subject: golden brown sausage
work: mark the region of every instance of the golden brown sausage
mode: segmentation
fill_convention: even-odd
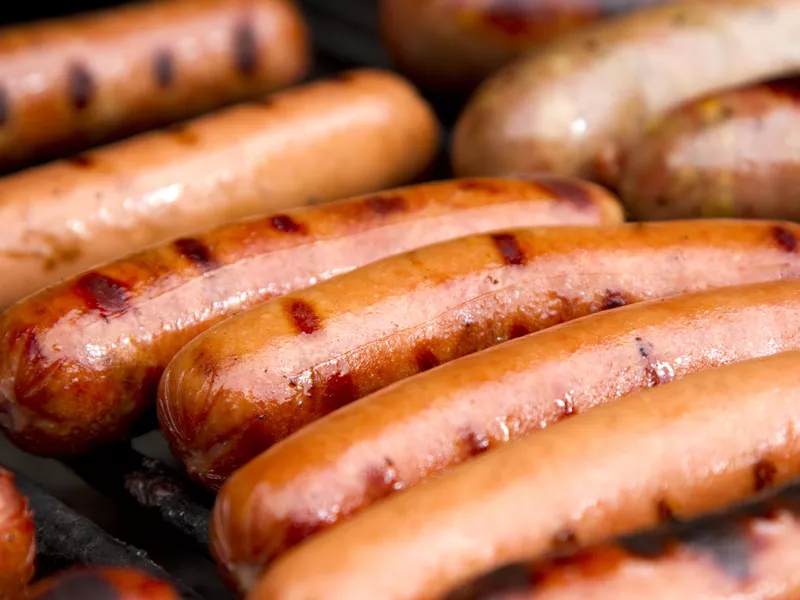
[[[722,286],[800,276],[800,253],[796,252],[800,227],[788,223],[722,220],[500,231],[437,244],[379,261],[239,314],[193,340],[176,355],[162,377],[159,402],[160,423],[174,453],[184,462],[191,476],[214,488],[238,467],[283,438],[328,413],[396,381],[498,343],[575,318],[620,305],[620,298],[633,302]]]
[[[17,600],[34,573],[35,546],[33,517],[27,501],[15,487],[13,474],[0,467],[0,600]]]
[[[268,299],[302,288],[386,256],[453,237],[520,224],[534,225],[619,223],[623,218],[619,204],[609,193],[592,184],[553,178],[531,180],[468,179],[413,186],[236,223],[193,237],[186,237],[77,276],[17,303],[0,318],[0,424],[12,441],[29,451],[52,455],[77,454],[125,436],[138,415],[154,404],[157,384],[166,364],[186,342],[225,318]]]
[[[147,134],[70,160],[57,162],[0,179],[0,274],[4,283],[0,297],[1,307],[62,278],[160,242],[207,229],[238,218],[280,210],[310,202],[327,201],[394,186],[415,177],[429,164],[436,151],[438,127],[430,108],[405,81],[389,73],[362,69],[271,96],[260,102],[236,106],[176,128]]]
[[[6,170],[39,160],[51,158],[199,114],[231,102],[244,99],[290,85],[305,76],[309,60],[309,39],[303,20],[290,0],[166,0],[136,3],[99,12],[0,29],[0,170]]]
[[[41,581],[32,586],[28,594],[29,600],[180,600],[178,593],[167,583],[142,572],[131,569],[103,567],[80,567],[66,570]]]

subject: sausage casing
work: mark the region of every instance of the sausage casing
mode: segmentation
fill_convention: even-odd
[[[180,600],[180,596],[169,584],[145,573],[131,569],[104,567],[82,567],[72,568],[56,574],[33,585],[28,593],[29,600],[102,600],[108,599],[121,600]]]
[[[310,53],[308,35],[301,16],[289,0],[167,0],[138,3],[98,12],[0,29],[0,171],[84,149],[123,136],[200,114],[223,105],[290,85],[306,75]]]
[[[13,474],[0,467],[0,600],[17,600],[34,573],[35,546],[33,517],[26,498],[19,492],[14,484]]]
[[[396,491],[412,488],[438,472],[597,406],[642,389],[667,383],[696,371],[787,350],[800,350],[800,323],[794,324],[800,308],[800,281],[781,281],[730,287],[646,302],[581,318],[468,356],[389,386],[323,418],[260,455],[236,472],[218,494],[212,528],[212,549],[223,570],[231,575],[241,568],[248,572],[262,568],[288,547],[355,514]],[[628,300],[620,294],[617,305]]]
[[[619,304],[621,296],[632,302],[717,287],[800,276],[800,254],[795,252],[799,227],[786,223],[729,220],[635,224],[598,227],[562,227],[499,231],[432,245],[374,263],[236,315],[193,340],[179,352],[164,372],[159,393],[159,418],[166,438],[191,475],[212,487],[218,486],[231,472],[278,441],[328,413],[396,381],[507,340]]]

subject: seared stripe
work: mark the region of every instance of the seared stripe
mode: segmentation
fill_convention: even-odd
[[[162,49],[155,54],[153,62],[153,77],[158,87],[164,89],[170,87],[174,81],[174,60],[172,55],[167,49]]]
[[[321,321],[310,304],[302,300],[289,298],[284,301],[285,309],[298,331],[305,334],[311,334],[317,331],[321,328]]]
[[[286,233],[305,233],[307,228],[303,225],[298,223],[288,215],[283,214],[271,216],[270,222],[271,226],[278,231]]]
[[[517,266],[525,264],[525,255],[517,239],[513,234],[507,233],[499,233],[491,235],[492,239],[507,265]]]
[[[5,125],[8,121],[10,117],[10,102],[8,93],[5,87],[0,86],[0,126]]]
[[[469,192],[478,191],[493,195],[502,193],[503,190],[495,183],[491,181],[478,179],[467,179],[458,182],[457,185],[458,189]]]
[[[571,204],[580,209],[584,209],[594,206],[594,200],[586,185],[580,182],[568,179],[552,178],[543,178],[534,182],[540,187],[547,191],[556,199]]]
[[[603,304],[602,309],[605,310],[626,306],[628,304],[628,300],[622,292],[611,290],[607,290],[603,300]]]
[[[771,235],[780,248],[788,252],[794,252],[797,248],[797,240],[794,234],[783,226],[774,226],[771,230]]]
[[[406,203],[404,197],[400,195],[375,195],[364,200],[366,204],[373,213],[380,215],[385,215],[398,212],[402,212],[406,210]]]
[[[177,252],[189,261],[206,271],[216,268],[217,264],[210,249],[202,242],[196,238],[187,237],[176,240],[173,245]]]
[[[52,588],[43,594],[38,596],[38,600],[120,600],[122,597],[114,586],[103,577],[95,572],[89,571],[58,576]]]
[[[85,274],[78,279],[73,286],[76,293],[90,309],[101,313],[102,317],[107,317],[125,312],[129,308],[128,295],[128,287],[122,282],[97,272],[92,271]]]
[[[421,347],[416,350],[416,361],[418,369],[421,372],[427,371],[440,365],[441,364],[439,360],[436,356],[429,348]]]
[[[70,158],[66,161],[78,168],[85,169],[94,167],[96,163],[95,159],[92,155],[84,153]]]
[[[245,75],[249,75],[254,73],[258,66],[258,42],[256,34],[251,24],[246,20],[238,24],[233,31],[233,47],[235,67],[241,73]]]
[[[490,443],[488,439],[485,435],[477,433],[470,429],[464,429],[460,434],[460,438],[469,456],[476,456],[485,452],[489,449]]]
[[[773,462],[763,459],[756,463],[753,469],[754,479],[754,490],[759,491],[774,485],[777,472],[777,468]]]
[[[367,495],[371,500],[375,500],[383,498],[387,496],[393,491],[399,490],[402,486],[397,482],[397,474],[395,466],[391,459],[386,458],[383,464],[369,467],[365,471],[364,478],[366,483]]]
[[[79,63],[74,63],[69,68],[67,79],[68,92],[70,101],[72,105],[75,109],[80,111],[86,108],[91,102],[94,96],[95,90],[95,85],[92,76],[85,66]]]

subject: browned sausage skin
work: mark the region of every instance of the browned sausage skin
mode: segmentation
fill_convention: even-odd
[[[642,220],[708,217],[782,218],[800,221],[800,205],[797,201],[797,191],[800,187],[800,145],[790,141],[795,131],[800,131],[800,79],[783,79],[713,95],[685,105],[661,118],[635,146],[624,166],[619,188],[632,215]]]
[[[786,223],[729,220],[635,224],[585,228],[566,227],[500,231],[437,244],[383,260],[267,303],[234,317],[192,341],[179,352],[166,370],[160,387],[159,416],[166,437],[192,476],[215,488],[238,467],[283,438],[328,413],[396,381],[503,341],[618,305],[620,297],[632,302],[736,284],[800,276],[800,255],[795,251],[799,227]]]
[[[466,584],[446,596],[443,600],[586,600],[598,598],[667,600],[697,598],[709,600],[736,600],[746,596],[768,600],[791,600],[800,596],[800,582],[797,575],[796,549],[800,543],[800,485],[795,483],[774,494],[724,512],[634,535],[579,551],[561,552],[545,560],[509,565]]]
[[[0,171],[78,150],[205,112],[223,105],[287,86],[303,78],[309,63],[309,37],[300,14],[289,0],[167,0],[136,3],[106,11],[0,29]]]
[[[349,72],[267,97],[261,101],[232,107],[182,126],[145,134],[67,161],[56,162],[0,179],[0,275],[4,283],[0,295],[0,308],[53,282],[160,242],[198,232],[237,219],[317,202],[335,200],[400,185],[418,176],[429,164],[437,150],[438,125],[430,107],[406,81],[390,73],[366,69]]]
[[[510,562],[532,559],[553,548],[576,544],[582,546],[657,525],[658,521],[698,516],[747,498],[755,492],[800,476],[800,352],[787,352],[695,373],[665,386],[648,389],[594,409],[459,466],[415,488],[386,499],[341,524],[305,541],[275,561],[247,600],[284,600],[292,598],[380,598],[384,600],[428,600],[445,594],[455,586]]]
[[[14,484],[14,475],[0,467],[0,600],[17,600],[34,573],[35,546],[33,517],[26,500],[19,492]]]
[[[41,581],[32,586],[28,593],[28,600],[180,600],[179,594],[168,584],[145,573],[131,569],[102,567],[83,567],[69,569]]]
[[[795,41],[800,33],[800,0],[719,0],[712,2],[676,0],[665,5],[646,8],[604,23],[593,24],[507,66],[478,89],[460,118],[455,131],[452,151],[455,170],[458,175],[485,175],[515,172],[546,172],[583,177],[616,186],[622,156],[654,117],[684,102],[718,90],[792,73],[800,67],[800,52]]]
[[[231,580],[241,567],[248,572],[261,568],[290,546],[359,512],[396,491],[412,488],[431,476],[554,423],[639,390],[671,382],[690,373],[785,350],[800,350],[800,281],[784,281],[731,287],[646,302],[578,319],[471,355],[389,386],[309,425],[249,462],[232,476],[218,495],[212,522],[212,550]],[[612,299],[616,306],[629,301],[622,293]]]
[[[223,319],[266,300],[312,284],[380,258],[437,241],[521,223],[534,225],[619,223],[622,219],[620,204],[600,187],[581,182],[554,178],[524,179],[486,179],[448,181],[407,187],[333,203],[298,209],[225,226],[198,236],[186,237],[88,272],[39,293],[13,306],[0,319],[0,424],[11,439],[26,450],[49,455],[76,454],[125,435],[136,417],[155,402],[157,380],[170,359],[190,339]]]

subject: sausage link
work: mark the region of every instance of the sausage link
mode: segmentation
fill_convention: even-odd
[[[97,445],[124,437],[137,417],[155,402],[157,382],[169,361],[184,344],[219,321],[249,307],[389,255],[450,238],[521,224],[532,225],[620,223],[623,214],[617,200],[593,184],[553,178],[531,180],[469,179],[413,186],[234,223],[195,237],[185,237],[85,273],[43,291],[11,307],[0,320],[0,424],[12,440],[30,452],[52,455],[79,454]]]
[[[133,4],[104,11],[0,29],[0,171],[56,157],[199,114],[226,104],[281,88],[300,80],[309,69],[309,38],[301,16],[290,0],[166,0]]]
[[[28,593],[28,600],[180,600],[180,596],[170,585],[148,574],[131,569],[103,567],[80,567],[66,570],[34,584]]]
[[[289,547],[345,519],[398,490],[410,489],[437,473],[567,418],[642,389],[667,383],[691,373],[785,350],[800,350],[800,323],[795,323],[800,309],[800,280],[724,288],[642,303],[583,318],[476,353],[390,386],[324,418],[268,450],[235,473],[218,494],[212,529],[212,549],[222,568],[233,580],[237,571],[256,572]],[[609,295],[613,305],[624,305],[628,299],[622,293]]]
[[[787,352],[695,373],[667,386],[648,389],[599,407],[457,467],[412,490],[390,497],[342,524],[305,541],[274,563],[247,599],[330,598],[402,600],[426,600],[439,597],[461,583],[507,563],[534,558],[558,546],[587,545],[656,525],[659,521],[696,516],[728,506],[772,485],[784,483],[800,475],[800,352]]]
[[[681,107],[659,120],[637,144],[623,168],[620,190],[631,213],[640,220],[654,220],[701,217],[783,218],[800,221],[800,207],[795,192],[800,188],[800,144],[792,141],[800,132],[800,79],[784,79],[713,95]]]
[[[635,224],[588,228],[549,228],[503,231],[462,238],[391,257],[267,303],[230,319],[184,346],[164,372],[159,397],[159,420],[175,454],[184,462],[191,476],[215,488],[234,470],[276,442],[330,412],[394,382],[509,339],[617,305],[621,293],[631,302],[728,285],[800,276],[800,255],[795,251],[800,227],[789,223],[734,221],[673,222],[662,224]]]
[[[381,32],[385,44],[400,70],[427,87],[456,91],[469,89],[519,55],[590,23],[646,6],[662,3],[666,0],[382,0],[379,9]]]
[[[665,5],[646,8],[604,23],[591,25],[507,66],[482,85],[461,115],[455,131],[452,151],[455,170],[460,175],[543,172],[578,176],[616,186],[623,152],[638,139],[649,121],[660,114],[691,99],[719,90],[792,73],[800,68],[800,50],[795,41],[800,33],[800,0],[719,0],[712,2],[678,0]]]
[[[314,202],[338,199],[401,184],[419,174],[429,163],[436,152],[438,127],[430,108],[404,80],[390,74],[363,69],[268,97],[262,102],[233,107],[183,126],[147,134],[70,160],[53,163],[0,179],[0,274],[4,282],[0,299],[0,308],[51,283],[151,245],[240,218]]]
[[[17,600],[34,573],[35,545],[33,515],[29,508],[27,500],[15,487],[13,474],[0,467],[0,600]]]
[[[796,550],[800,543],[800,485],[794,483],[778,492],[724,512],[634,535],[582,550],[559,552],[545,560],[508,565],[463,586],[446,596],[444,600],[599,600],[603,598],[665,600],[700,598],[707,600],[738,600],[745,597],[766,600],[792,600],[800,596],[800,579],[797,572]]]

